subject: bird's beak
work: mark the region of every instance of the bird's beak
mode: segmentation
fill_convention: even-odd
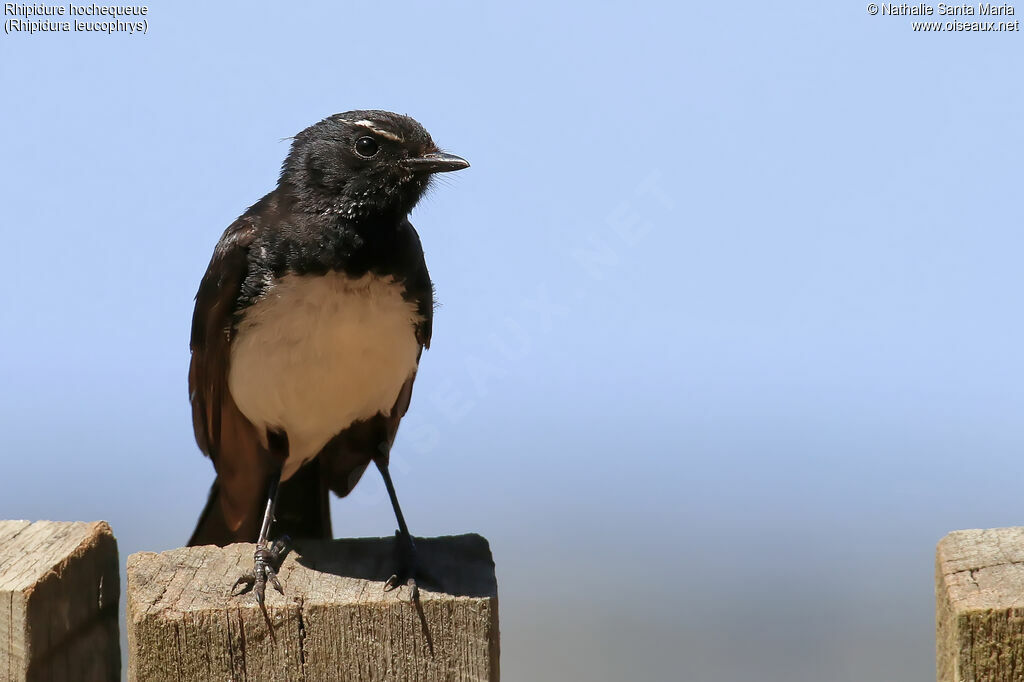
[[[456,171],[470,167],[469,162],[458,156],[440,152],[432,152],[419,157],[405,159],[399,162],[401,166],[417,173],[436,173]]]

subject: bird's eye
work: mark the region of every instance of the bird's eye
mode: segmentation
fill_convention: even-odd
[[[364,136],[356,140],[354,149],[358,155],[365,158],[370,158],[377,154],[379,150],[379,146],[376,140],[368,136]]]

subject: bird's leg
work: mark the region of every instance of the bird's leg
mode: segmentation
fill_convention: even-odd
[[[395,513],[399,528],[396,532],[396,572],[385,582],[384,590],[389,591],[395,589],[404,583],[410,588],[410,595],[413,602],[418,599],[419,593],[416,578],[420,577],[430,582],[436,582],[432,577],[421,571],[418,565],[415,544],[409,531],[399,504],[389,471],[388,464],[379,459],[374,461],[382,475]]]
[[[280,480],[280,471],[271,475],[265,511],[254,555],[254,567],[252,572],[244,574],[236,581],[232,588],[232,594],[241,585],[245,586],[239,594],[243,594],[254,588],[258,602],[266,617],[265,600],[265,588],[268,581],[279,593],[284,594],[276,572],[286,551],[287,537],[282,537],[268,546],[269,531],[274,518],[274,511]]]

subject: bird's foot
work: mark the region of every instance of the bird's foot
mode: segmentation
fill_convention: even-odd
[[[232,596],[238,596],[254,589],[259,604],[265,615],[265,589],[268,582],[281,594],[285,594],[277,575],[277,571],[287,552],[287,537],[282,537],[269,546],[258,544],[254,553],[254,562],[253,571],[242,575],[231,588]],[[241,591],[236,593],[235,590],[240,586],[244,586]]]
[[[433,586],[438,586],[438,581],[426,571],[419,566],[414,541],[410,535],[403,535],[396,530],[395,539],[395,549],[396,571],[385,583],[384,590],[391,591],[405,585],[410,588],[410,600],[416,602],[419,597],[418,581]]]
[[[418,565],[415,544],[411,536],[397,531],[395,545],[396,573],[385,582],[384,591],[392,591],[404,584],[410,588],[410,602],[414,605],[418,615],[426,644],[431,656],[434,655],[433,640],[419,596],[419,589],[417,581],[428,583],[437,589],[441,589],[440,583]]]

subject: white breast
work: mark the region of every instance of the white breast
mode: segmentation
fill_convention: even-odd
[[[415,371],[420,346],[415,337],[415,324],[421,319],[414,304],[403,299],[401,287],[390,277],[367,275],[355,280],[337,272],[321,276],[287,276],[277,281],[261,300],[246,309],[232,344],[228,387],[241,412],[258,428],[264,440],[267,427],[287,432],[290,453],[281,476],[286,479],[316,454],[335,435],[355,421],[389,413],[406,379]]]

